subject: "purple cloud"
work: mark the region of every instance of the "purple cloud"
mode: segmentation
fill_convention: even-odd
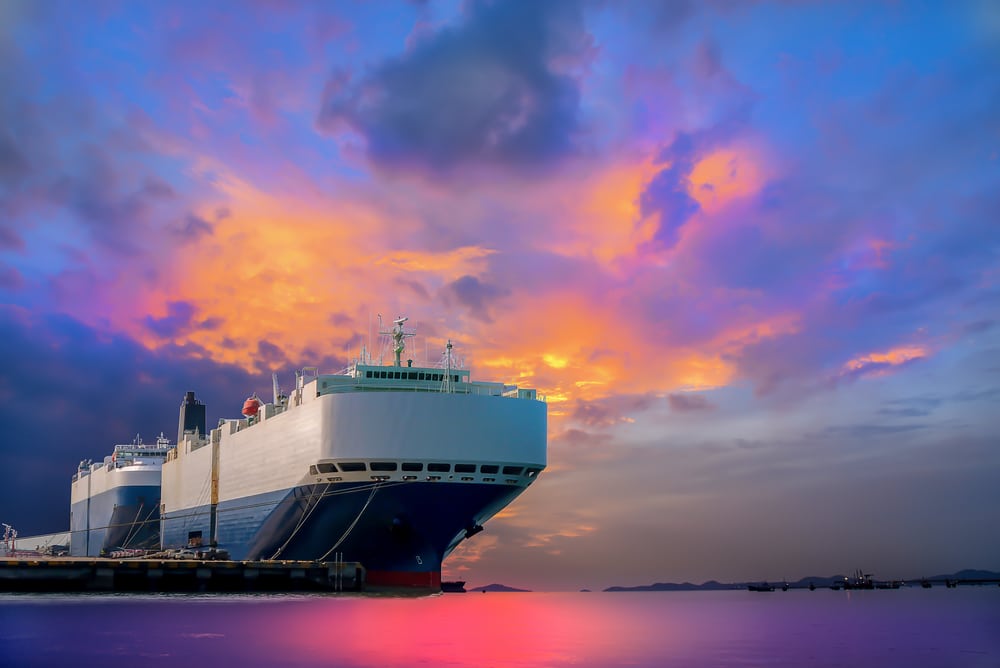
[[[623,421],[654,406],[658,398],[652,394],[643,395],[614,395],[600,399],[591,401],[581,399],[576,402],[572,413],[573,419],[590,427],[607,427]]]
[[[369,157],[380,166],[420,166],[443,172],[468,163],[490,163],[527,166],[547,163],[573,153],[579,100],[578,83],[570,76],[560,72],[555,63],[583,58],[588,45],[583,30],[581,9],[576,2],[544,3],[470,3],[465,21],[457,27],[445,28],[418,42],[408,54],[382,64],[356,82],[348,82],[343,73],[335,74],[328,83],[317,124],[328,133],[344,122],[365,137]]]
[[[486,323],[491,323],[490,310],[494,302],[508,295],[509,290],[486,283],[473,276],[465,275],[443,287],[441,293],[446,301],[456,302],[464,307],[472,317]]]
[[[70,477],[80,459],[104,457],[115,443],[127,442],[138,432],[148,440],[161,431],[173,439],[177,422],[177,408],[185,390],[195,390],[208,407],[211,425],[219,416],[234,416],[245,393],[256,385],[260,392],[271,386],[269,377],[252,377],[238,367],[216,363],[189,350],[166,347],[154,353],[125,337],[98,332],[64,316],[41,316],[0,305],[0,337],[9,344],[0,349],[0,393],[12,410],[5,425],[0,467],[21,472],[0,486],[0,505],[12,513],[4,520],[14,524],[25,535],[64,530],[69,506]],[[28,497],[37,500],[29,505],[21,502]],[[39,456],[39,445],[44,443],[44,456]],[[106,401],[114,396],[113,409]]]
[[[144,323],[147,329],[160,337],[169,339],[189,332],[197,328],[206,329],[215,329],[222,325],[223,319],[216,317],[212,317],[201,320],[196,320],[196,310],[193,304],[183,301],[167,302],[167,315],[161,318],[150,316],[144,317]]]
[[[687,393],[674,394],[668,395],[668,401],[672,411],[685,413],[711,410],[715,407],[703,396]]]

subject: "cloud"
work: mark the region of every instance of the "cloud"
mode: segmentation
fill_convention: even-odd
[[[510,294],[509,290],[480,281],[476,276],[464,275],[443,287],[442,293],[446,302],[456,302],[465,308],[471,316],[485,323],[491,323],[490,309],[493,303]]]
[[[69,506],[70,477],[78,460],[107,455],[115,443],[127,442],[138,432],[148,439],[162,431],[173,441],[177,408],[185,390],[195,390],[213,416],[238,414],[240,402],[249,390],[270,388],[269,378],[253,376],[239,368],[193,357],[183,348],[164,348],[155,354],[126,337],[99,332],[65,316],[32,314],[14,307],[0,305],[0,337],[9,344],[0,349],[0,395],[12,410],[6,421],[0,459],[2,469],[20,471],[0,488],[0,504],[11,517],[4,518],[24,535],[64,530]],[[27,497],[36,500],[30,504],[22,503]]]
[[[679,230],[700,208],[699,203],[690,195],[691,185],[689,177],[694,165],[694,155],[693,138],[688,134],[683,133],[678,135],[659,157],[660,162],[669,162],[668,166],[660,170],[642,195],[643,214],[648,216],[655,212],[659,214],[660,224],[655,238],[667,247],[671,247],[676,243]]]
[[[22,250],[25,245],[23,239],[14,230],[4,226],[0,226],[0,250]]]
[[[289,361],[282,349],[278,346],[266,340],[258,341],[256,354],[254,356],[255,361],[258,368],[264,371],[283,366],[287,366]]]
[[[144,322],[147,329],[162,338],[170,339],[187,334],[196,328],[211,330],[220,327],[223,321],[219,318],[213,317],[198,320],[194,319],[197,311],[193,304],[185,301],[175,301],[166,303],[167,315],[158,319],[152,316],[145,316]]]
[[[607,427],[620,422],[634,421],[634,416],[647,410],[658,401],[658,397],[653,394],[634,395],[622,394],[617,394],[591,401],[583,399],[576,401],[572,413],[572,418],[589,427]]]
[[[212,234],[213,228],[211,224],[203,218],[193,213],[188,213],[172,227],[171,232],[184,243],[193,243],[204,237]]]
[[[493,164],[520,166],[546,164],[573,153],[580,91],[573,77],[560,71],[559,62],[586,59],[589,43],[583,30],[581,10],[577,2],[513,3],[469,2],[464,21],[419,40],[407,54],[381,64],[353,83],[340,71],[328,81],[318,122],[323,131],[334,132],[343,123],[365,137],[369,159],[383,167],[421,167],[436,171],[451,171],[465,164]]]
[[[2,267],[0,270],[0,289],[9,290],[16,290],[21,288],[24,284],[23,278],[19,271],[12,267]]]
[[[672,394],[668,395],[669,404],[672,410],[676,412],[694,412],[711,410],[714,406],[703,396],[687,393],[681,394]]]

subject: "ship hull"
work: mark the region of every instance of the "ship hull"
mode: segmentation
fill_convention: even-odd
[[[366,567],[368,586],[439,588],[442,561],[453,548],[523,491],[523,486],[422,481],[377,483],[303,484],[276,494],[264,494],[220,504],[218,511],[218,547],[228,550],[233,559],[280,559],[322,561],[342,560],[360,562]],[[193,533],[206,536],[210,528],[210,506],[206,506],[163,517],[164,544],[185,544]]]
[[[99,556],[120,548],[154,548],[158,545],[160,534],[159,519],[160,485],[118,486],[79,500],[71,505],[71,529],[70,552],[71,556]]]

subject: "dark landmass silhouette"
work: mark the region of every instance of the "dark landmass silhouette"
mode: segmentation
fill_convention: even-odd
[[[742,582],[726,583],[711,580],[701,584],[661,582],[648,585],[628,586],[612,586],[602,590],[608,592],[653,591],[702,591],[746,589],[748,585],[764,583],[762,580]],[[941,583],[950,582],[964,583],[1000,582],[1000,572],[974,569],[966,569],[950,574],[943,574],[919,578],[912,578],[904,581],[911,583],[918,584],[922,581]],[[817,588],[822,588],[843,583],[847,577],[843,574],[826,577],[808,576],[795,581],[769,581],[769,583],[778,587],[786,583],[789,588],[807,588],[811,585]]]
[[[473,588],[466,591],[472,592],[529,592],[532,590],[514,588],[501,584],[494,583],[489,585]]]

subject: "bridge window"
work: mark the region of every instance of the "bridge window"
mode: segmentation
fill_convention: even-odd
[[[345,462],[341,463],[340,467],[342,471],[347,472],[366,471],[366,464],[362,462]]]
[[[450,472],[450,464],[442,463],[430,463],[426,466],[428,471],[437,472]]]
[[[332,463],[319,463],[316,467],[319,473],[327,474],[328,473],[333,473],[337,472],[337,468],[336,464]]]
[[[471,464],[456,464],[454,469],[456,473],[474,473],[476,469],[475,465]]]
[[[397,471],[397,462],[370,462],[370,469],[373,471]]]
[[[494,474],[498,473],[499,469],[499,465],[482,465],[480,468],[481,473],[488,474]]]
[[[407,462],[402,463],[402,471],[423,471],[423,463]]]
[[[503,469],[503,475],[520,475],[525,467],[511,466],[505,466]]]

